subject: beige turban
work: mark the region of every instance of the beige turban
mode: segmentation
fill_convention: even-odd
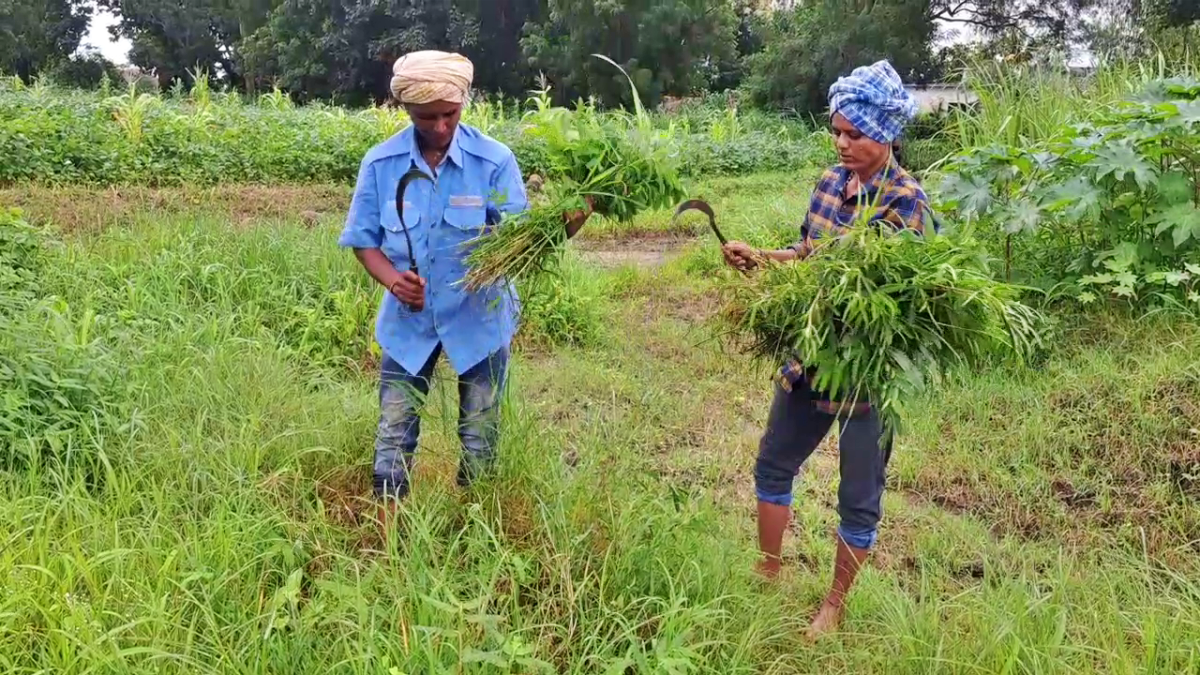
[[[423,104],[439,101],[464,103],[473,79],[473,63],[461,55],[438,51],[417,51],[405,55],[398,59],[394,65],[391,92],[403,104]]]

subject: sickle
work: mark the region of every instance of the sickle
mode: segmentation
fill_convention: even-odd
[[[728,244],[727,240],[720,231],[715,222],[715,213],[709,204],[705,201],[697,199],[693,199],[684,202],[679,205],[672,219],[672,224],[681,215],[685,212],[691,210],[695,210],[707,215],[709,226],[715,234],[722,245]]]
[[[410,270],[417,274],[418,268],[413,252],[412,242],[404,218],[403,207],[404,195],[410,183],[416,180],[426,180],[432,183],[433,179],[422,171],[414,167],[402,176],[398,183],[396,194],[396,208],[405,238],[410,261]]]
[[[414,167],[401,177],[398,183],[396,191],[396,207],[399,219],[405,239],[410,262],[409,270],[419,276],[418,266],[414,254],[411,238],[404,219],[404,195],[410,183],[417,180],[426,180],[433,183],[433,178]]]

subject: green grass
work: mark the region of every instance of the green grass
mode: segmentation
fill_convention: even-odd
[[[63,233],[63,246],[51,249],[41,282],[71,339],[100,351],[117,387],[96,393],[108,404],[41,447],[43,462],[0,473],[0,671],[7,673],[532,673],[1079,673],[1189,673],[1200,667],[1200,596],[1196,491],[1200,329],[1184,320],[1112,316],[1069,323],[1038,368],[960,374],[910,408],[891,472],[879,551],[853,594],[844,633],[813,647],[800,636],[829,580],[837,476],[835,449],[824,446],[798,482],[797,518],[785,546],[788,572],[777,587],[763,586],[750,572],[754,559],[752,468],[770,394],[768,372],[713,338],[715,245],[708,233],[663,267],[597,270],[572,253],[559,301],[528,310],[564,320],[529,324],[518,342],[497,476],[464,494],[452,486],[456,457],[453,385],[443,367],[427,408],[417,481],[397,537],[382,541],[367,497],[377,393],[370,333],[377,294],[351,257],[334,246],[339,218],[329,214],[310,230],[293,218],[251,220],[135,207],[111,226]],[[704,186],[729,234],[762,243],[787,236],[802,210],[808,181],[766,176]],[[602,223],[584,239],[633,241]],[[644,232],[664,229],[659,213],[633,223]]]

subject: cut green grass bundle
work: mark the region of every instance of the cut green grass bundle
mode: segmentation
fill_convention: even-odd
[[[900,406],[942,369],[959,363],[979,362],[990,355],[1027,355],[1039,340],[1039,314],[1018,300],[1018,288],[994,280],[984,251],[969,238],[858,227],[820,247],[806,261],[796,264],[769,263],[759,274],[735,282],[724,314],[736,333],[748,338],[749,352],[777,364],[793,357],[803,364],[814,390],[828,399],[853,404],[868,402],[879,411],[888,434],[898,427]]]
[[[532,280],[541,273],[556,268],[568,237],[564,213],[585,209],[586,205],[582,197],[556,186],[553,196],[532,206],[523,213],[504,218],[500,224],[472,242],[475,247],[468,256],[468,272],[463,282],[469,290],[476,291],[505,280]]]
[[[611,115],[602,116],[587,106],[576,110],[552,109],[537,113],[524,131],[544,144],[550,169],[549,178],[556,182],[548,197],[525,213],[506,219],[480,237],[468,260],[470,270],[465,280],[468,289],[477,290],[505,279],[516,280],[553,268],[568,237],[564,213],[583,210],[590,204],[593,212],[625,223],[643,210],[671,206],[685,194],[672,157],[648,132],[625,118]]]

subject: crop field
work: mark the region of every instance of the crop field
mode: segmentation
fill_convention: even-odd
[[[380,291],[349,253],[336,246],[370,115],[264,104],[129,102],[207,130],[236,128],[191,119],[197,115],[234,116],[286,140],[289,127],[336,130],[357,144],[312,174],[298,175],[307,155],[258,161],[268,145],[196,135],[191,161],[163,148],[187,136],[146,120],[144,130],[161,163],[139,164],[105,102],[23,90],[0,93],[1,147],[75,147],[71,158],[25,157],[0,169],[0,215],[0,672],[9,673],[903,673],[1200,673],[1200,331],[1194,295],[1200,233],[1186,212],[1192,124],[1163,113],[1159,135],[1125,107],[1088,121],[1105,145],[1092,155],[1051,133],[1021,148],[971,143],[933,191],[947,216],[973,223],[995,253],[996,274],[1018,279],[1054,322],[1035,360],[951,371],[906,407],[889,474],[879,545],[851,595],[842,632],[810,644],[803,632],[829,584],[839,456],[832,436],[801,473],[781,579],[772,585],[756,577],[753,466],[771,394],[771,364],[753,360],[723,335],[719,315],[729,277],[704,222],[653,209],[624,224],[594,217],[566,253],[559,277],[529,292],[506,399],[498,472],[465,492],[455,487],[457,400],[445,363],[425,409],[417,478],[394,537],[382,537],[370,491],[380,355],[371,335]],[[800,124],[787,122],[796,152],[754,167],[705,168],[687,176],[689,194],[710,200],[727,235],[765,246],[791,243],[829,149]],[[683,132],[654,120],[682,149],[703,144],[724,154],[786,152],[759,137],[770,122],[727,134],[737,116],[716,116]],[[1062,182],[1074,186],[1073,200],[1051,198]],[[53,145],[70,135],[109,140]]]

